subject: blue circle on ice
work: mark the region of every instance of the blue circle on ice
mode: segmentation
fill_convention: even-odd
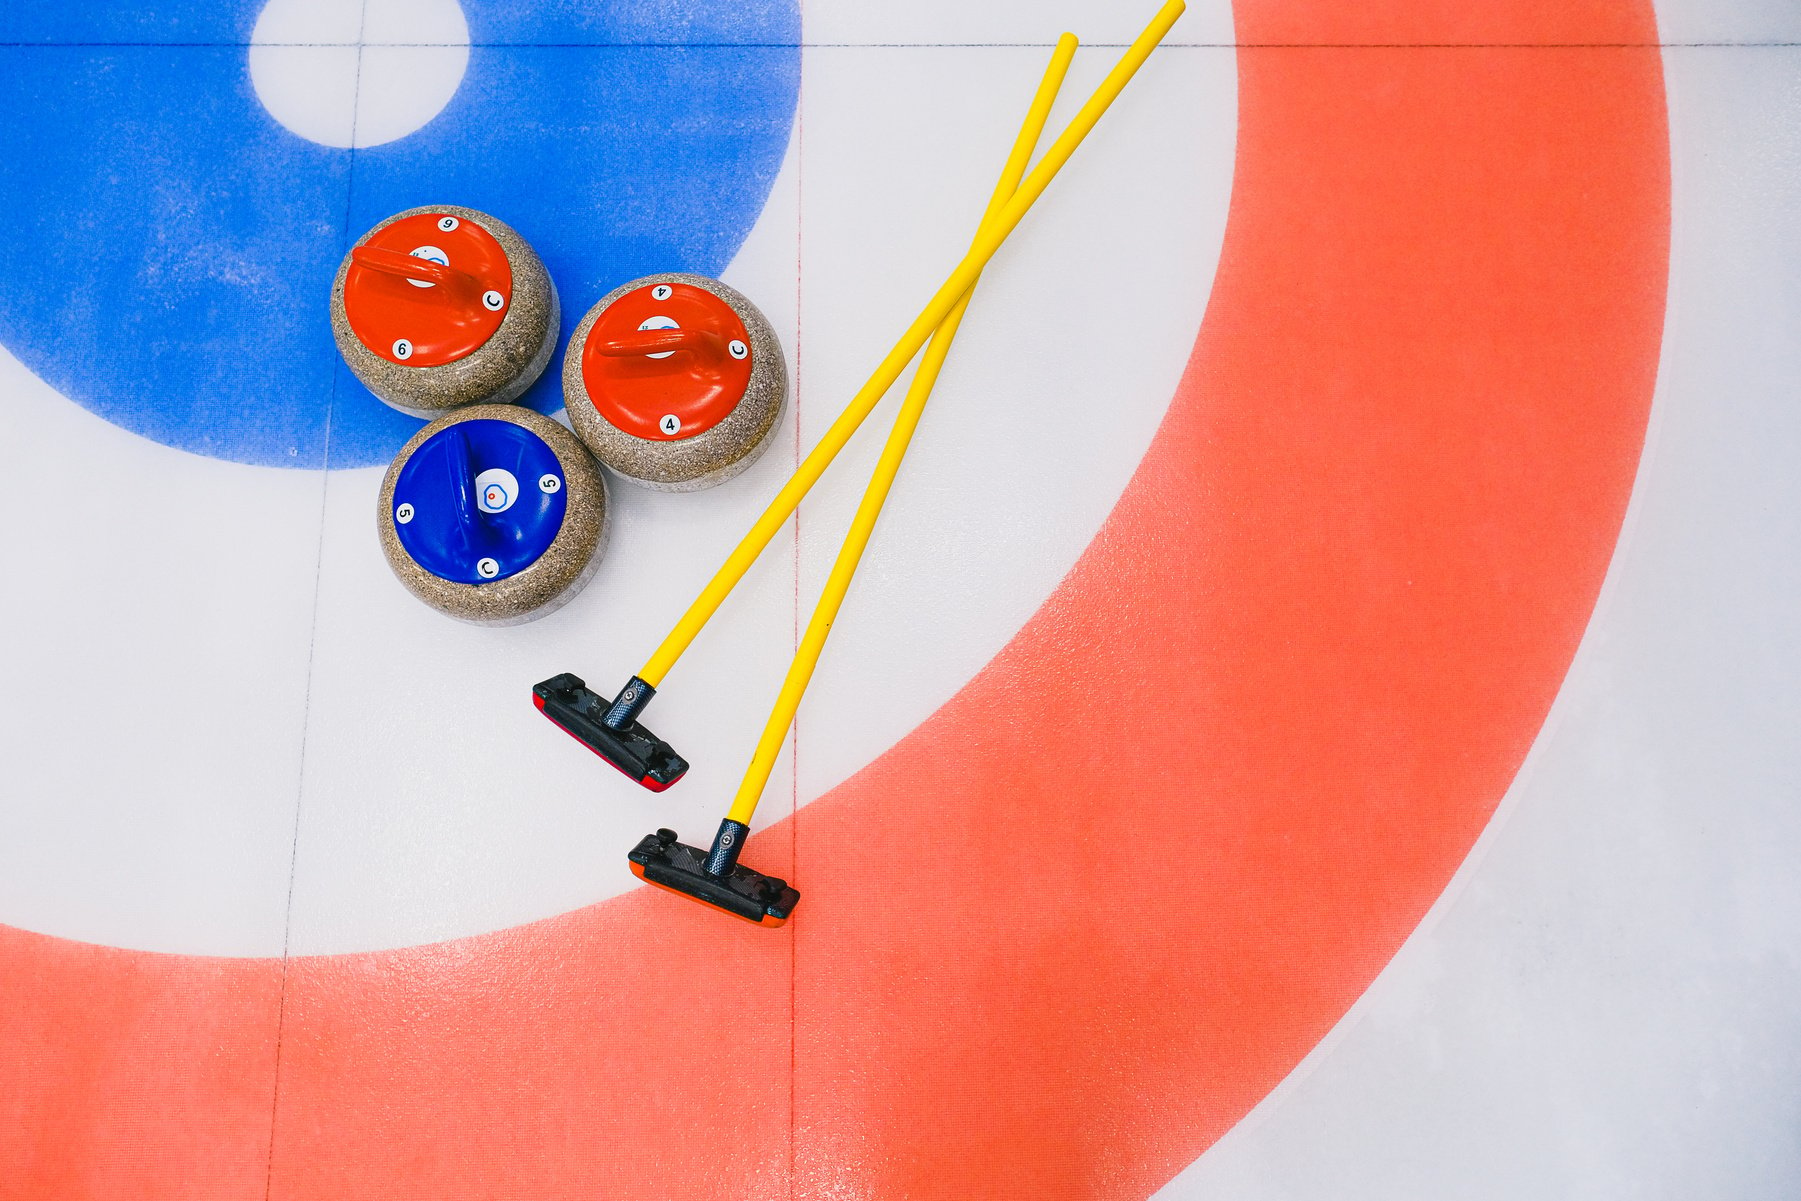
[[[335,269],[353,240],[386,216],[417,205],[452,202],[489,212],[516,228],[542,256],[561,294],[564,339],[589,306],[621,281],[671,269],[718,275],[762,211],[786,147],[799,84],[797,0],[690,0],[678,5],[518,5],[495,0],[463,0],[471,41],[466,75],[448,105],[423,127],[392,142],[353,150],[325,147],[292,134],[265,110],[249,80],[248,41],[262,3],[206,0],[76,5],[13,4],[0,12],[0,205],[11,225],[0,241],[0,342],[58,391],[111,422],[171,446],[235,462],[302,467],[369,465],[387,461],[420,424],[376,401],[341,364],[329,331],[328,300]],[[561,405],[559,372],[548,370],[523,399],[543,411]]]
[[[535,433],[510,421],[475,419],[454,423],[422,442],[399,471],[394,489],[395,531],[404,549],[422,568],[441,578],[475,585],[509,577],[530,566],[544,554],[562,528],[567,502],[562,487],[531,489],[498,506],[484,499],[484,483],[501,474],[513,479],[561,478],[562,468],[550,447]]]

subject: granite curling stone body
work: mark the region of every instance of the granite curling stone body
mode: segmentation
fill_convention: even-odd
[[[381,546],[389,565],[403,585],[424,603],[456,619],[483,625],[516,625],[552,612],[578,593],[598,566],[608,536],[609,510],[604,477],[580,442],[559,423],[516,405],[477,405],[458,410],[425,426],[402,448],[382,481],[377,517]]]
[[[692,274],[660,274],[630,281],[607,295],[587,313],[573,335],[564,361],[563,388],[570,424],[602,464],[629,481],[661,491],[696,491],[724,482],[748,468],[771,445],[785,408],[789,383],[782,350],[767,319],[746,297],[720,282]]]
[[[542,374],[554,351],[560,318],[558,296],[544,265],[526,241],[503,222],[473,209],[444,205],[407,210],[379,224],[356,244],[338,268],[331,297],[331,321],[337,346],[354,374],[382,401],[413,416],[430,418],[471,403],[511,403]]]

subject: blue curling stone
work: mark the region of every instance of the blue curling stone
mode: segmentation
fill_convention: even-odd
[[[444,580],[477,585],[507,578],[528,568],[546,552],[562,528],[567,505],[562,469],[552,449],[533,431],[507,421],[479,419],[453,424],[421,443],[402,468],[395,483],[393,519],[400,544],[421,567]]]

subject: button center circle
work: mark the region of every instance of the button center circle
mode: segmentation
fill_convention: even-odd
[[[458,0],[365,0],[364,4],[323,3],[318,0],[267,0],[253,28],[248,53],[250,83],[266,111],[284,127],[308,141],[339,148],[375,146],[405,137],[431,122],[445,108],[462,83],[470,57],[468,24]]]

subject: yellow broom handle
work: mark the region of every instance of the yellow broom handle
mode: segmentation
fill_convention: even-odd
[[[895,478],[973,294],[974,284],[955,304],[931,337],[802,639],[728,815],[728,820],[749,824]],[[1066,33],[1060,38],[978,228],[977,238],[990,229],[997,213],[1015,193],[1077,47],[1075,36]]]
[[[974,281],[989,260],[1185,10],[1185,0],[1168,0],[1066,127],[1014,193],[979,232],[969,252],[794,473],[637,675],[656,688],[866,417]]]

